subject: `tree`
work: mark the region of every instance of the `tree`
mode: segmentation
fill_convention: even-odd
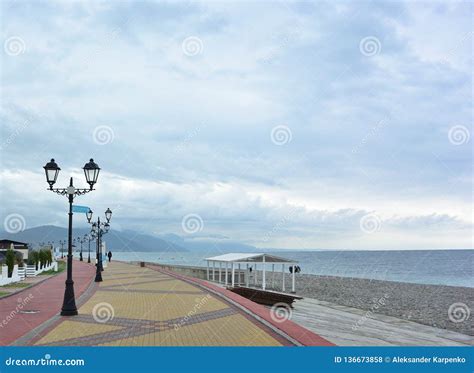
[[[8,268],[8,277],[12,277],[13,270],[16,258],[14,250],[10,249],[8,249],[6,253],[6,257],[5,261]]]
[[[38,263],[40,259],[39,256],[39,252],[35,250],[36,251],[32,251],[28,261],[32,264],[35,265],[35,269],[38,270]]]
[[[46,250],[42,249],[39,253],[40,269],[46,266],[47,258]]]

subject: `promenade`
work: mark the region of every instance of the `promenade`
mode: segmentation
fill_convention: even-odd
[[[311,344],[330,345],[327,341],[288,320],[280,323],[272,323],[268,309],[243,299],[237,299],[234,294],[224,289],[217,289],[201,281],[196,281],[165,271],[113,261],[103,273],[104,281],[98,284],[93,282],[93,266],[75,261],[74,277],[76,281],[79,315],[72,317],[62,317],[58,315],[63,293],[63,274],[39,284],[33,299],[27,308],[46,307],[50,310],[40,312],[43,316],[42,322],[31,323],[27,320],[31,315],[16,315],[31,329],[14,332],[10,324],[17,324],[16,316],[7,325],[7,334],[2,329],[3,344],[28,345],[86,346],[285,346]],[[1,316],[15,305],[7,299],[0,301]],[[82,271],[84,277],[90,274],[88,286],[75,278]],[[50,303],[43,301],[35,303],[40,296],[42,291],[44,300],[55,292],[54,301]],[[22,296],[27,296],[28,288]]]
[[[61,309],[63,302],[66,275],[66,271],[52,277],[45,277],[44,281],[40,282],[33,286],[0,299],[0,345],[9,345],[27,333],[32,331],[55,316]],[[74,261],[74,282],[76,298],[80,297],[88,288],[95,273],[95,267],[84,262]]]

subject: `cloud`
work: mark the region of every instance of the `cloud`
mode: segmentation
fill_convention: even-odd
[[[197,2],[121,3],[85,2],[23,2],[3,3],[2,41],[16,35],[24,41],[25,52],[15,56],[3,53],[0,73],[4,98],[0,113],[2,128],[2,198],[7,201],[5,212],[21,212],[31,224],[62,221],[61,204],[57,197],[45,192],[41,166],[52,157],[59,161],[64,179],[70,172],[82,180],[80,168],[92,156],[103,169],[97,191],[82,199],[99,209],[115,204],[119,224],[157,232],[180,232],[180,220],[185,213],[199,213],[206,222],[206,234],[221,235],[255,244],[282,247],[434,247],[453,241],[453,247],[469,247],[472,198],[472,143],[453,145],[448,136],[451,126],[463,125],[472,133],[470,95],[470,20],[465,3],[439,4],[390,3],[370,4],[281,2],[271,6],[265,2],[244,2],[236,4]],[[361,235],[359,219],[370,212],[381,216],[383,227],[376,235]],[[292,140],[277,146],[271,138],[272,130],[279,125],[289,129]],[[190,36],[200,41],[200,52],[194,55],[183,52],[183,41]],[[360,42],[368,37],[379,45],[373,55],[361,52]],[[97,141],[97,128],[110,128],[108,141]],[[21,191],[26,180],[29,192]]]

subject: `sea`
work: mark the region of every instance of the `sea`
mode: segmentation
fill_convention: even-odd
[[[456,250],[419,250],[381,251],[352,251],[347,250],[341,251],[326,250],[314,251],[270,251],[266,253],[297,260],[301,269],[301,273],[320,275],[340,276],[424,284],[448,285],[453,286],[474,287],[474,250]],[[224,252],[210,252],[115,252],[113,259],[128,261],[145,261],[158,263],[206,267],[205,258],[225,254]],[[271,269],[270,265],[266,268]]]

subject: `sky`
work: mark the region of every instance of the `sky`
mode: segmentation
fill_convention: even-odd
[[[77,187],[87,186],[81,168],[91,157],[102,167],[95,191],[74,200],[100,214],[109,206],[113,211],[113,229],[131,229],[152,234],[174,233],[193,239],[235,240],[263,248],[322,249],[405,249],[468,248],[472,246],[472,8],[468,2],[212,1],[37,1],[3,0],[1,4],[1,176],[1,221],[9,233],[45,224],[67,226],[67,199],[48,191],[42,166],[53,157],[61,168],[56,187],[66,187],[71,175]],[[75,226],[86,226],[85,217],[75,214]]]

